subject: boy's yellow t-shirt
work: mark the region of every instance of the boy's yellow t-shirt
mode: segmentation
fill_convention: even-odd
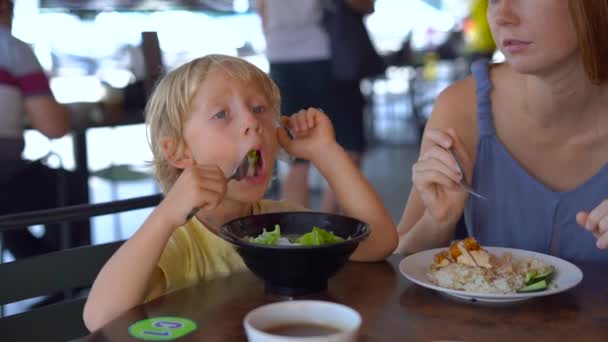
[[[243,261],[232,245],[205,227],[197,218],[193,217],[190,221],[176,230],[170,238],[162,254],[158,265],[165,277],[165,293],[192,285],[202,280],[207,280],[223,276],[247,269]],[[275,212],[296,211],[304,211],[308,209],[284,201],[262,200],[253,204],[253,215]]]

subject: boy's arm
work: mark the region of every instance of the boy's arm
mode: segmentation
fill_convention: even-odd
[[[397,246],[397,233],[394,225],[387,210],[383,205],[378,195],[359,170],[346,152],[336,141],[331,121],[323,112],[313,108],[300,110],[289,117],[281,117],[282,122],[286,124],[295,135],[295,139],[288,138],[286,131],[281,128],[277,128],[277,135],[279,142],[291,155],[311,161],[329,183],[345,213],[368,224],[371,231],[369,237],[361,242],[350,259],[360,261],[376,261],[384,259],[394,251]]]
[[[144,302],[145,298],[154,298],[164,292],[164,277],[157,265],[163,251],[175,228],[165,222],[162,216],[162,203],[152,213],[137,232],[123,244],[104,266],[95,280],[84,309],[83,317],[85,324],[90,331],[95,331],[122,313]]]
[[[398,238],[396,230],[388,211],[383,205],[379,196],[357,167],[343,148],[334,142],[323,149],[323,153],[318,153],[311,161],[320,172],[324,176],[335,193],[341,206],[346,214],[367,223],[370,227],[371,232],[368,238],[362,241],[351,257],[351,260],[362,261],[374,261],[383,260],[393,252],[397,246]]]
[[[88,330],[95,330],[125,311],[144,302],[145,298],[151,298],[164,292],[164,277],[157,266],[164,250],[174,231],[183,224],[188,212],[195,207],[205,210],[212,210],[220,204],[224,197],[227,181],[222,170],[214,165],[194,165],[191,158],[180,158],[179,161],[185,168],[157,208],[155,208],[139,230],[116,252],[104,266],[96,279],[84,309],[84,320]],[[176,155],[167,152],[171,159]],[[116,284],[120,285],[120,290],[116,291]]]

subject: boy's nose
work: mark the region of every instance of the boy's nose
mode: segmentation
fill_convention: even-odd
[[[262,132],[262,126],[260,121],[256,114],[251,111],[252,110],[248,110],[244,113],[243,118],[244,116],[243,123],[243,130],[242,130],[244,135],[248,135],[256,133],[258,134]]]

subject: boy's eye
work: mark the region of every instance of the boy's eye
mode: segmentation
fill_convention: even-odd
[[[213,115],[213,119],[224,119],[228,116],[227,115],[226,111],[222,110]]]
[[[266,109],[265,106],[259,105],[260,106],[255,106],[253,107],[253,111],[255,114],[259,114],[264,113]]]

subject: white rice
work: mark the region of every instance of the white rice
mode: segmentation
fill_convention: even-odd
[[[490,269],[469,266],[456,263],[451,263],[444,267],[438,267],[432,264],[427,276],[432,283],[439,286],[456,290],[461,290],[469,292],[499,294],[507,294],[516,293],[516,291],[524,286],[525,282],[525,275],[528,271],[549,266],[544,263],[536,259],[530,258],[513,260],[511,253],[506,253],[499,258],[492,257],[491,263],[494,267]]]

